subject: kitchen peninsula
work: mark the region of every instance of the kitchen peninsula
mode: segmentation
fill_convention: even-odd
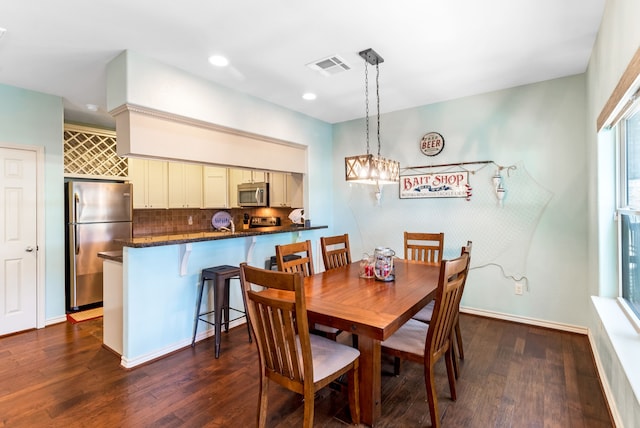
[[[252,266],[265,267],[275,252],[275,245],[310,239],[317,247],[320,237],[326,233],[327,226],[312,226],[306,227],[289,225],[254,229],[244,229],[234,232],[207,231],[141,236],[117,241],[123,246],[121,263],[113,254],[101,254],[105,265],[105,289],[109,287],[121,292],[105,293],[104,332],[117,332],[115,339],[105,337],[105,345],[121,356],[121,365],[128,369],[153,360],[190,345],[194,318],[196,295],[202,269],[224,264],[237,266],[246,260]],[[233,283],[230,290],[231,307],[241,305],[241,288]],[[200,323],[196,341],[213,335],[213,329]],[[213,345],[209,346],[196,344],[197,351],[213,352]],[[320,252],[316,250],[316,266],[323,265],[319,258]],[[208,302],[212,298],[207,295],[203,300]],[[224,353],[224,332],[222,345]]]
[[[284,226],[282,227],[275,227],[255,229],[249,229],[232,232],[224,231],[207,231],[152,235],[116,240],[124,246],[129,247],[138,248],[178,244],[184,244],[205,241],[228,239],[265,235],[286,233],[290,232],[294,233],[304,231],[321,229],[325,229],[329,226],[310,226],[306,227],[300,226]]]

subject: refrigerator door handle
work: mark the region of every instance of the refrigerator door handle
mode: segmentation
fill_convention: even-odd
[[[79,199],[79,195],[76,191],[74,194],[73,214],[73,222],[76,223],[77,223],[78,213]]]
[[[74,224],[74,235],[75,249],[75,253],[77,256],[80,252],[80,242],[78,228],[78,223]]]

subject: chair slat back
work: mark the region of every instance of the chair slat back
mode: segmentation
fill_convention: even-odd
[[[414,260],[433,265],[438,265],[442,261],[443,253],[444,233],[428,233],[408,232],[404,231],[404,258],[408,260]]]
[[[328,237],[320,237],[322,254],[325,270],[329,270],[348,265],[351,263],[351,257],[348,234]]]
[[[449,348],[452,329],[457,316],[459,303],[463,288],[468,272],[470,258],[468,253],[464,253],[459,257],[452,260],[446,260],[441,263],[439,281],[436,293],[435,304],[431,321],[429,325],[425,347],[425,356],[430,359],[437,360]]]
[[[314,274],[311,240],[301,242],[279,245],[275,245],[278,270],[284,272],[302,272],[304,276],[310,276]],[[301,255],[302,258],[285,261],[284,256],[295,254]]]
[[[253,267],[241,263],[241,279],[247,302],[250,323],[256,339],[261,364],[268,377],[296,392],[303,393],[303,382],[305,378],[313,380],[313,368],[302,273],[289,273],[266,270]],[[265,296],[264,290],[283,290],[275,296]],[[252,285],[263,287],[261,291],[253,290]]]
[[[461,255],[467,254],[469,258],[468,262],[469,266],[467,268],[467,274],[462,285],[462,290],[460,293],[460,300],[462,297],[462,295],[464,291],[464,287],[465,287],[468,274],[468,271],[470,267],[470,263],[472,246],[472,241],[467,241],[466,245],[462,247],[461,251]],[[459,303],[458,301],[458,307],[459,305],[460,301]]]
[[[472,241],[467,241],[467,243],[466,245],[462,247],[461,251],[461,255],[465,253],[471,254],[472,245]]]

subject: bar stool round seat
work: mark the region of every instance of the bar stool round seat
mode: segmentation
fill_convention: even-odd
[[[195,346],[195,341],[198,324],[201,321],[214,326],[215,344],[215,358],[219,358],[221,338],[221,328],[224,323],[225,332],[228,332],[229,323],[242,318],[246,318],[247,329],[250,343],[252,341],[246,302],[244,292],[241,293],[243,301],[243,309],[234,308],[229,305],[230,283],[231,279],[239,279],[240,271],[239,267],[227,265],[221,265],[204,269],[203,268],[197,294],[194,322],[193,333],[191,347]],[[201,307],[204,288],[206,281],[212,281],[213,294],[214,300],[214,308],[210,311],[201,312]],[[210,315],[214,315],[214,322],[210,321]],[[235,314],[233,319],[230,313]]]

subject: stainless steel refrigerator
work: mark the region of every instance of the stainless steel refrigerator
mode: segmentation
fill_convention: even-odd
[[[97,256],[98,252],[120,250],[123,246],[113,241],[118,238],[130,238],[132,234],[132,185],[128,183],[120,183],[89,181],[70,181],[65,183],[66,221],[67,225],[66,230],[66,310],[70,312],[84,307],[99,306],[103,296],[103,268],[102,259]]]

